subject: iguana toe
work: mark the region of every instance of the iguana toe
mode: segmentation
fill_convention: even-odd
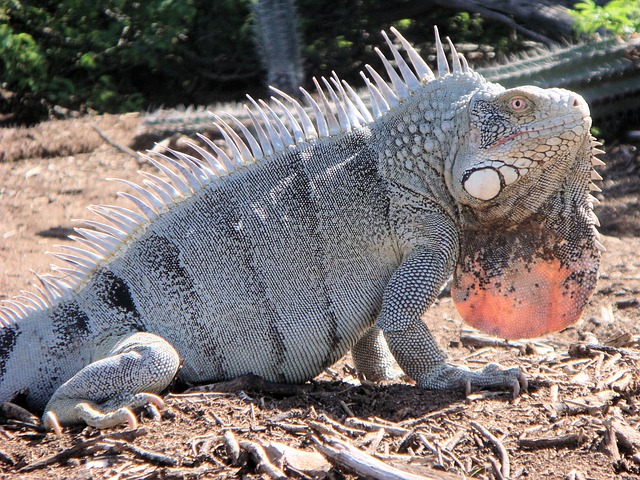
[[[88,425],[100,429],[110,428],[118,425],[126,423],[129,429],[135,429],[138,425],[137,419],[129,407],[123,407],[117,410],[107,413],[103,413],[94,408],[89,403],[80,403],[76,405],[75,410],[80,418]]]
[[[62,427],[54,411],[48,411],[44,414],[42,422],[44,427],[47,431],[53,431],[59,438],[62,434]]]

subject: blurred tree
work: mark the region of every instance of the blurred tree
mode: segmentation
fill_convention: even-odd
[[[252,7],[256,32],[255,39],[262,64],[267,73],[266,78],[266,84],[271,85],[290,94],[297,95],[303,76],[301,64],[296,11],[292,0],[252,0]]]

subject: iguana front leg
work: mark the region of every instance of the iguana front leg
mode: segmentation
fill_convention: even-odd
[[[494,365],[489,365],[479,372],[446,364],[446,354],[440,349],[425,323],[421,320],[421,316],[436,298],[442,286],[453,272],[457,256],[457,235],[454,227],[441,217],[436,222],[437,228],[428,236],[422,237],[427,239],[424,243],[414,246],[394,274],[386,288],[381,312],[377,320],[377,324],[383,332],[390,350],[405,373],[415,380],[418,386],[428,389],[468,388],[472,386],[505,388],[512,389],[517,393],[521,384],[527,385],[518,368],[503,370]],[[433,226],[434,218],[426,224]]]
[[[131,409],[151,403],[163,407],[163,401],[156,395],[168,386],[176,374],[180,364],[179,355],[169,343],[157,335],[141,332],[137,332],[124,337],[111,349],[106,357],[89,364],[57,389],[46,406],[43,421],[46,428],[60,433],[61,425],[75,424],[84,422],[97,428],[107,428],[123,423],[128,423],[130,427],[135,428],[136,421]]]

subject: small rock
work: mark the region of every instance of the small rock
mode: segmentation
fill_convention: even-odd
[[[616,301],[615,304],[618,309],[624,309],[633,307],[637,307],[640,303],[638,299],[636,298],[627,298],[629,299],[619,300],[621,301]]]

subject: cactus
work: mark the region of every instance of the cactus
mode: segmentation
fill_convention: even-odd
[[[267,73],[267,85],[272,85],[294,96],[298,96],[298,89],[303,77],[300,57],[299,38],[297,28],[295,10],[293,0],[253,0],[252,7],[255,23],[255,42],[258,48],[260,58]]]
[[[177,133],[188,135],[199,132],[203,132],[212,128],[213,120],[212,112],[218,112],[222,111],[242,116],[244,111],[241,105],[234,103],[226,103],[207,106],[191,106],[168,109],[161,108],[156,110],[144,113],[138,135],[149,135],[157,137],[161,137],[171,135]]]

